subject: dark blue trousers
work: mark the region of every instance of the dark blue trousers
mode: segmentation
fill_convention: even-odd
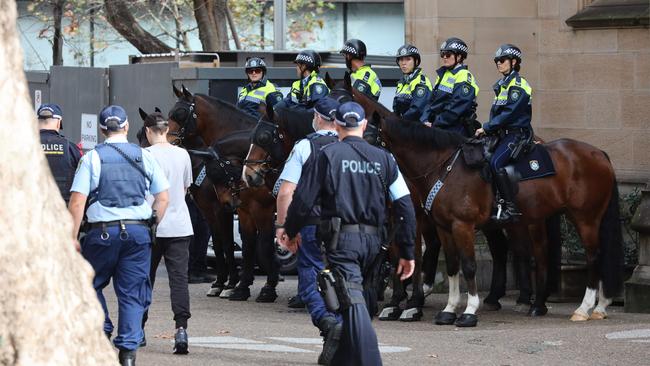
[[[324,267],[324,265],[319,241],[316,235],[316,225],[309,225],[304,227],[300,231],[302,242],[297,254],[298,284],[298,295],[306,305],[311,317],[313,324],[318,327],[319,323],[322,318],[327,316],[334,317],[341,322],[341,316],[328,311],[322,297],[318,291],[317,282],[317,275]]]
[[[371,318],[366,306],[366,301],[358,301],[348,309],[342,312],[343,324],[343,332],[339,347],[332,363],[338,366],[347,365],[375,366],[382,365],[376,334],[371,323]],[[335,270],[342,274],[348,283],[355,283],[361,285],[363,281],[363,274],[372,263],[379,251],[381,245],[379,236],[360,233],[340,233],[338,246],[335,251],[326,253],[330,269]],[[359,290],[350,290],[351,297],[364,299],[364,293]]]
[[[512,133],[507,135],[500,139],[499,143],[495,149],[491,159],[491,165],[492,169],[496,172],[500,169],[506,166],[510,163],[510,158],[512,151],[520,137],[520,134]]]
[[[106,228],[110,238],[105,240],[101,238],[102,230],[98,228],[89,231],[83,241],[82,248],[82,255],[91,265],[95,272],[93,284],[105,314],[104,331],[111,334],[114,328],[110,318],[102,291],[112,279],[114,288],[118,301],[118,333],[113,342],[117,348],[125,350],[136,350],[143,336],[142,323],[143,314],[151,302],[151,287],[149,278],[151,255],[151,244],[148,227],[139,225],[126,225],[127,238],[120,238],[119,227],[113,226]]]

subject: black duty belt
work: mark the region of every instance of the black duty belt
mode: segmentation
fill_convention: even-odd
[[[145,220],[115,220],[117,221],[102,222],[90,223],[90,228],[93,229],[100,228],[104,228],[113,226],[130,225],[134,225],[149,226],[148,222]]]
[[[379,228],[376,226],[367,225],[363,224],[345,224],[341,226],[341,232],[348,233],[363,233],[373,235],[379,235]]]
[[[503,129],[501,130],[503,135],[507,135],[515,133],[526,134],[528,131],[528,129],[524,128],[506,128],[508,129]]]
[[[320,225],[321,220],[320,217],[308,217],[306,220],[304,225],[306,226],[313,225]]]

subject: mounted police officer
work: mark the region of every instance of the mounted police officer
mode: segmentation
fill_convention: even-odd
[[[475,118],[476,100],[479,90],[476,80],[464,62],[467,58],[468,52],[468,45],[459,38],[453,37],[443,42],[440,48],[440,54],[443,64],[436,72],[437,76],[433,89],[433,96],[427,114],[428,121],[435,127],[456,132],[469,137],[474,134],[474,128],[470,125]]]
[[[476,135],[493,134],[500,136],[499,142],[491,158],[491,167],[495,175],[495,181],[500,197],[498,202],[496,215],[492,219],[504,222],[515,220],[521,215],[515,204],[516,186],[509,178],[505,168],[514,158],[513,153],[521,143],[527,141],[532,138],[533,134],[531,123],[532,113],[532,88],[524,78],[520,76],[519,72],[522,61],[522,53],[519,48],[511,44],[503,44],[496,51],[494,61],[498,70],[504,76],[494,84],[495,98],[490,113],[490,120],[480,129],[476,131]]]
[[[73,181],[69,209],[73,217],[74,228],[73,235],[76,240],[87,199],[89,204],[86,214],[90,228],[83,240],[81,253],[92,266],[95,272],[93,284],[105,313],[104,330],[107,336],[111,337],[114,328],[109,316],[102,291],[112,279],[118,300],[119,318],[117,335],[113,342],[119,350],[119,359],[122,365],[135,365],[136,350],[143,338],[142,317],[151,300],[151,286],[149,280],[151,253],[151,219],[160,221],[163,217],[168,204],[168,183],[162,170],[150,152],[127,142],[128,122],[126,113],[121,106],[111,105],[102,110],[99,117],[100,128],[106,137],[105,142],[86,154],[81,160]],[[154,196],[153,206],[148,204],[144,197],[149,193]]]
[[[432,94],[432,85],[428,77],[424,75],[419,67],[421,60],[420,54],[418,50],[414,45],[406,44],[397,49],[396,62],[403,73],[403,77],[398,81],[397,86],[396,94],[393,101],[393,112],[405,120],[426,122],[426,116],[425,112]]]
[[[264,60],[258,57],[252,57],[246,60],[245,69],[249,83],[243,87],[238,96],[237,108],[259,119],[261,114],[260,110],[267,105],[273,106],[283,98],[282,94],[273,83],[266,79],[267,66]]]
[[[380,227],[387,222],[387,199],[391,199],[395,220],[400,223],[397,238],[401,238],[398,272],[404,280],[412,275],[414,266],[413,255],[415,231],[415,215],[408,189],[392,156],[388,153],[367,143],[362,137],[366,122],[363,108],[355,102],[347,102],[338,107],[335,120],[340,141],[323,147],[313,164],[306,167],[295,191],[284,225],[286,235],[282,237],[281,244],[294,251],[300,243],[299,230],[304,227],[316,203],[321,202],[321,225],[319,229],[319,236],[326,246],[326,261],[328,269],[319,273],[319,286],[329,310],[339,312],[343,319],[343,332],[337,352],[329,364],[342,365],[382,365],[376,337],[366,305],[362,283],[364,275],[375,261],[381,246]]]
[[[377,75],[370,65],[365,63],[367,52],[365,43],[357,39],[350,39],[345,42],[343,47],[339,53],[344,55],[347,68],[350,70],[350,75],[353,88],[371,97],[376,100],[378,100],[381,92],[382,86],[380,81]]]
[[[327,310],[324,302],[317,288],[317,275],[324,267],[320,245],[317,236],[317,226],[320,222],[320,207],[315,206],[307,220],[306,225],[300,231],[302,242],[297,254],[298,282],[298,296],[307,307],[314,325],[319,328],[325,340],[323,350],[318,363],[329,364],[338,346],[342,330],[341,316]],[[280,242],[285,234],[283,226],[292,197],[303,171],[303,167],[313,163],[322,147],[331,143],[338,141],[334,123],[334,116],[339,103],[333,99],[327,97],[319,100],[314,107],[314,117],[312,124],[315,132],[310,134],[304,139],[296,143],[289,157],[279,178],[281,182],[277,197],[277,210],[276,237]]]
[[[82,153],[78,146],[64,137],[59,131],[62,129],[63,114],[59,105],[55,104],[43,104],[38,108],[37,115],[39,123],[41,146],[46,157],[52,174],[60,191],[62,197],[67,204],[70,198],[70,188],[74,175],[75,170],[81,158]]]
[[[318,74],[321,63],[321,57],[316,51],[309,50],[301,50],[294,61],[296,65],[296,72],[299,79],[293,82],[291,88],[290,92],[284,99],[285,104],[290,107],[299,107],[307,109],[311,109],[319,99],[326,97],[329,93],[329,89],[322,78]]]

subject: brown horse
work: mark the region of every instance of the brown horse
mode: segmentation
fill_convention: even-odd
[[[230,300],[240,301],[247,300],[250,295],[249,288],[254,279],[254,264],[258,260],[267,273],[267,282],[256,299],[259,302],[273,302],[278,297],[275,290],[279,277],[279,269],[275,254],[274,231],[273,226],[275,202],[266,189],[246,190],[239,193],[240,204],[237,210],[239,217],[240,231],[243,243],[243,264],[239,284],[227,295]],[[192,95],[184,86],[181,91],[174,87],[174,92],[179,99],[170,112],[170,134],[176,137],[185,148],[204,149],[231,134],[245,129],[250,130],[256,125],[256,120],[227,102],[201,94]],[[248,150],[248,141],[239,143],[238,157],[243,160]],[[233,195],[223,195],[219,198],[230,197]]]
[[[530,243],[535,262],[536,297],[531,310],[532,315],[546,314],[548,247],[548,240],[545,219],[560,212],[564,212],[576,227],[586,251],[589,276],[583,303],[573,313],[572,320],[602,319],[607,316],[606,308],[622,287],[622,242],[618,206],[618,191],[614,170],[608,157],[603,151],[585,143],[569,139],[560,139],[543,145],[549,152],[556,170],[557,175],[520,182],[517,203],[524,215],[518,224],[506,225],[509,235],[518,243]],[[480,177],[479,171],[467,167],[461,159],[455,159],[460,146],[465,140],[459,135],[406,122],[390,116],[384,118],[375,112],[371,118],[376,125],[384,142],[393,152],[404,175],[414,184],[414,196],[423,204],[434,184],[446,174],[448,181],[455,183],[443,185],[435,199],[430,214],[434,221],[445,251],[450,285],[450,293],[447,306],[436,318],[438,324],[451,324],[456,318],[455,311],[460,301],[458,273],[461,267],[468,287],[468,303],[464,314],[455,322],[460,325],[475,325],[477,319],[475,313],[479,305],[475,276],[476,264],[474,254],[475,230],[488,224],[493,202],[493,187]],[[354,91],[354,99],[367,106],[373,101]],[[596,293],[599,301],[593,313],[589,314],[596,304]]]

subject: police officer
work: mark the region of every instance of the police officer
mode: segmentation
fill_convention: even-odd
[[[311,109],[318,100],[329,95],[329,89],[322,78],[318,74],[321,63],[320,55],[315,51],[307,49],[299,52],[294,61],[296,65],[296,72],[299,79],[293,82],[291,88],[290,93],[285,97],[284,101],[287,106],[307,109]]]
[[[479,88],[474,77],[464,63],[468,53],[468,47],[465,42],[458,38],[452,37],[443,42],[440,48],[440,54],[443,64],[436,72],[437,76],[433,91],[433,96],[427,113],[427,117],[434,127],[440,128],[460,133],[466,136],[472,136],[475,130],[469,129],[467,125],[474,115],[476,107],[475,101]]]
[[[69,209],[73,217],[73,235],[76,239],[87,199],[89,204],[86,214],[90,229],[84,238],[81,253],[92,266],[95,272],[93,284],[105,313],[104,330],[107,336],[111,337],[114,328],[109,316],[102,291],[112,279],[118,300],[119,318],[117,335],[113,342],[119,350],[119,359],[122,365],[135,365],[136,350],[143,337],[142,322],[143,314],[151,302],[151,289],[149,278],[151,255],[151,233],[149,222],[152,217],[152,208],[157,215],[157,222],[162,219],[168,204],[168,183],[162,170],[150,152],[127,142],[128,122],[126,113],[121,106],[111,105],[100,111],[99,123],[106,140],[84,156],[81,160],[73,181]],[[145,201],[145,196],[149,193],[155,197],[152,207]]]
[[[396,93],[393,103],[393,111],[399,116],[406,120],[426,122],[425,115],[426,109],[432,94],[432,85],[428,77],[424,75],[419,67],[421,59],[418,49],[414,46],[409,44],[404,44],[397,51],[396,58],[396,62],[403,73],[403,77],[398,81]]]
[[[377,74],[372,70],[371,66],[365,63],[367,52],[365,43],[357,39],[350,39],[345,42],[343,47],[339,52],[344,55],[347,67],[350,71],[350,75],[353,88],[371,97],[376,100],[378,100],[381,92],[382,86]]]
[[[514,221],[521,215],[516,206],[515,201],[516,188],[509,178],[504,167],[510,163],[513,150],[522,139],[530,139],[533,135],[531,123],[532,113],[532,89],[528,82],[519,74],[523,54],[519,48],[511,44],[503,44],[497,49],[494,59],[497,70],[504,76],[494,84],[495,98],[490,113],[490,120],[480,129],[476,131],[476,137],[485,134],[497,134],[501,137],[491,159],[491,167],[495,175],[495,181],[500,197],[498,201],[497,210],[492,219],[502,222]]]
[[[273,83],[266,79],[267,66],[264,60],[258,57],[252,57],[246,60],[245,69],[249,83],[243,87],[238,96],[237,108],[259,119],[261,114],[260,110],[267,105],[273,105],[283,99],[282,93],[278,91]]]
[[[61,194],[67,205],[70,198],[70,189],[76,168],[82,155],[81,151],[77,145],[67,139],[59,132],[62,127],[63,114],[59,105],[55,104],[43,104],[38,108],[37,115],[39,123],[41,146],[46,157],[52,174],[55,180]]]
[[[380,251],[381,240],[379,227],[385,224],[387,217],[387,197],[391,200],[394,215],[400,223],[397,238],[400,238],[400,259],[397,271],[403,280],[413,275],[413,254],[415,231],[415,215],[408,189],[392,156],[388,153],[367,143],[362,137],[366,123],[364,111],[360,105],[354,102],[346,102],[338,107],[335,120],[340,141],[323,147],[313,164],[306,167],[295,191],[287,215],[281,244],[294,251],[300,243],[299,231],[306,223],[312,209],[318,200],[321,204],[321,219],[335,229],[340,223],[340,229],[324,230],[318,233],[326,243],[326,258],[329,269],[336,280],[337,296],[344,325],[340,344],[331,364],[342,365],[382,365],[376,335],[372,327],[363,292],[363,276]]]
[[[325,340],[323,350],[319,358],[319,363],[324,364],[330,363],[338,346],[342,330],[340,315],[328,311],[322,298],[317,289],[317,275],[324,267],[320,246],[316,234],[317,226],[320,222],[320,208],[316,205],[310,213],[305,226],[300,230],[302,244],[297,254],[298,282],[298,296],[307,307],[314,325],[319,328]],[[314,117],[312,124],[315,132],[296,143],[289,157],[279,178],[281,182],[277,197],[277,210],[276,237],[280,242],[284,234],[283,224],[294,192],[298,183],[305,165],[312,164],[321,148],[326,145],[338,141],[334,123],[334,116],[339,103],[333,99],[327,97],[319,100],[314,107]]]

